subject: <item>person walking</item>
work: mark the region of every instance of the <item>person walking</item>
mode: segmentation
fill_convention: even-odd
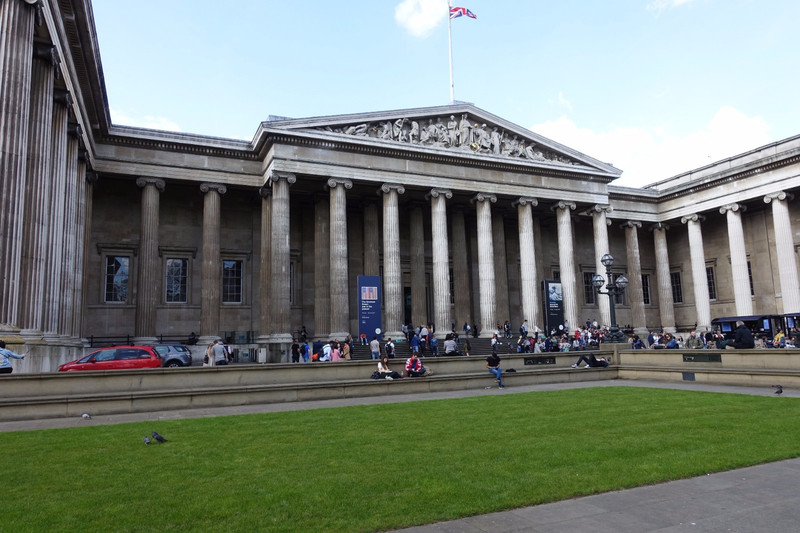
[[[0,340],[0,354],[2,357],[2,361],[0,364],[0,374],[10,374],[13,372],[13,368],[11,362],[9,358],[24,360],[25,354],[21,355],[13,352],[10,350],[6,349],[6,345],[5,341]]]

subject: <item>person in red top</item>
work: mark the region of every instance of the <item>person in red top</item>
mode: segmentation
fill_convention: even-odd
[[[423,366],[416,353],[412,353],[411,357],[407,360],[406,365],[406,372],[407,376],[412,377],[419,377],[429,375],[432,373]]]

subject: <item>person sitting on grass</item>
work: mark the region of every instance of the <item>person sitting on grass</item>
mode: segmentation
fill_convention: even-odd
[[[493,349],[492,355],[486,358],[486,366],[490,373],[495,375],[499,388],[504,388],[502,381],[502,369],[500,365],[500,357],[497,355],[496,350]]]
[[[406,361],[406,372],[407,376],[412,377],[419,377],[424,376],[431,375],[431,372],[423,366],[422,362],[420,361],[417,353],[412,353],[410,358]]]
[[[391,380],[398,379],[402,377],[397,371],[393,371],[389,368],[388,359],[386,356],[383,356],[377,365],[378,371],[380,375],[381,379]]]
[[[609,362],[604,357],[596,358],[594,354],[589,354],[588,358],[585,354],[581,354],[577,362],[571,366],[578,369],[581,362],[586,362],[586,366],[579,368],[600,367],[605,367],[609,366]]]

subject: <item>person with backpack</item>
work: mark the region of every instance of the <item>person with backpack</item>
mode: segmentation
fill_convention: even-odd
[[[384,348],[385,348],[386,357],[389,358],[394,358],[395,352],[395,346],[393,342],[392,342],[390,338],[386,343]]]

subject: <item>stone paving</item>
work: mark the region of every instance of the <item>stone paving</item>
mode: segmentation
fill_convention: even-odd
[[[411,528],[402,531],[418,533],[459,532],[588,532],[611,533],[674,532],[727,532],[800,531],[800,458],[798,458],[688,479],[585,497]],[[641,386],[758,395],[774,395],[774,389],[763,387],[716,386],[693,383],[669,383],[616,380],[584,383],[537,385],[503,389],[488,389],[291,403],[115,415],[84,419],[80,417],[0,423],[0,432],[113,424],[147,420],[165,420],[357,405],[536,391],[615,386]],[[783,396],[800,398],[800,391],[786,389]]]

